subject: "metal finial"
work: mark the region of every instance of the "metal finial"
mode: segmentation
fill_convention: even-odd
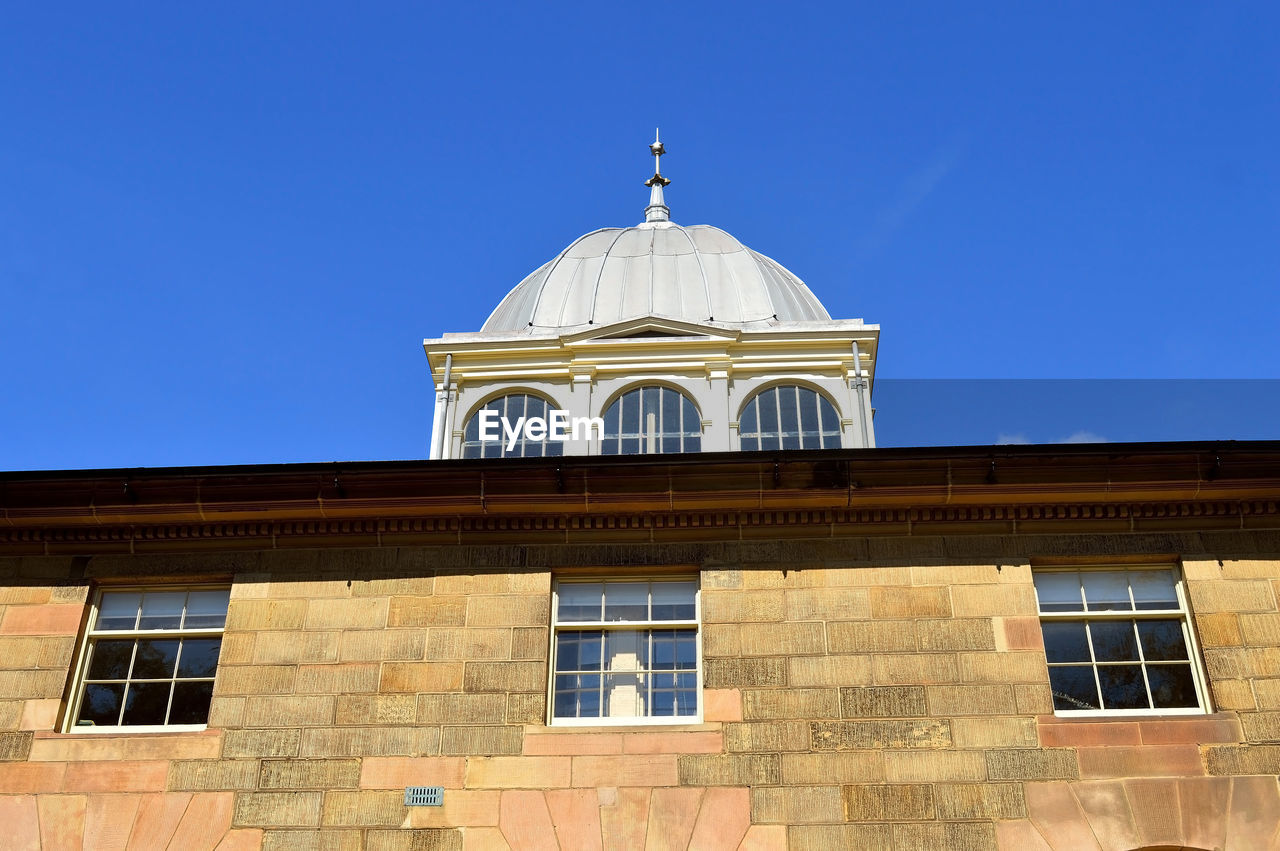
[[[660,172],[660,157],[666,153],[665,148],[659,137],[659,130],[655,127],[655,142],[649,145],[650,150],[655,159],[655,174],[644,185],[652,187],[656,184],[664,187],[670,183],[670,180],[663,177]]]

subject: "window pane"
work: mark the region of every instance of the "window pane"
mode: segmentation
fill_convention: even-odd
[[[771,389],[759,395],[760,426],[762,434],[776,437],[779,431],[777,389]]]
[[[795,449],[801,447],[799,428],[799,414],[797,406],[797,394],[801,392],[799,388],[793,387],[779,388],[778,395],[780,409],[779,420],[783,449]]]
[[[601,670],[602,652],[602,634],[598,632],[582,631],[570,631],[557,633],[557,671],[597,671]]]
[[[602,619],[603,583],[567,583],[558,586],[558,600],[557,619],[562,622],[585,621],[598,621]]]
[[[90,664],[85,678],[92,680],[123,679],[127,677],[133,650],[134,641],[130,639],[122,640],[99,640],[92,645]]]
[[[557,675],[555,678],[554,717],[600,717],[600,693],[601,679],[599,674],[585,674],[583,675]]]
[[[610,630],[604,634],[604,669],[611,671],[638,671],[648,668],[648,632],[631,630]]]
[[[104,685],[99,683],[86,686],[76,726],[117,726],[125,686],[121,684]]]
[[[162,683],[131,683],[126,696],[124,712],[121,723],[125,725],[164,725],[171,687],[170,681]]]
[[[1171,570],[1140,570],[1129,573],[1136,608],[1140,610],[1167,609],[1180,609]]]
[[[1082,611],[1083,607],[1079,576],[1076,572],[1038,572],[1033,574],[1033,580],[1041,612]]]
[[[1113,610],[1131,610],[1132,606],[1129,596],[1127,573],[1120,571],[1085,571],[1081,573],[1087,605],[1090,611]]]
[[[1089,629],[1092,639],[1095,661],[1102,662],[1135,661],[1139,659],[1133,621],[1093,621],[1089,623]]]
[[[1089,662],[1090,658],[1085,621],[1057,622],[1049,621],[1042,624],[1047,661],[1051,663],[1064,662]]]
[[[1105,709],[1140,709],[1149,707],[1141,665],[1110,665],[1098,667],[1098,676],[1102,691],[1103,705]]]
[[[741,449],[744,451],[756,451],[760,449],[758,438],[752,437],[743,437],[741,440]]]
[[[692,630],[654,630],[652,634],[652,656],[651,669],[656,670],[691,670],[696,668],[696,633]]]
[[[609,622],[626,621],[644,621],[648,619],[648,582],[610,582],[605,584],[605,597],[604,620]]]
[[[186,596],[186,592],[151,592],[143,595],[141,616],[139,626],[140,630],[165,629],[175,629],[179,627]]]
[[[756,435],[758,431],[757,400],[753,399],[743,410],[740,418],[739,427],[740,434],[745,435]]]
[[[131,679],[151,679],[170,678],[174,676],[179,644],[177,639],[171,640],[138,640],[134,664]]]
[[[697,583],[693,581],[683,581],[675,582],[655,581],[652,585],[652,620],[692,620],[696,617],[695,606]]]
[[[96,626],[100,630],[133,630],[136,624],[141,594],[134,592],[111,592],[102,594]]]
[[[1094,675],[1094,669],[1090,666],[1049,667],[1049,675],[1055,710],[1078,710],[1099,709],[1100,705]]]
[[[626,393],[619,400],[621,407],[621,427],[623,435],[638,435],[640,431],[640,394],[638,390]]]
[[[190,678],[203,677],[211,677],[215,676],[220,649],[221,639],[186,639],[182,643],[177,671],[177,676]]]
[[[819,395],[819,403],[823,432],[827,434],[838,434],[840,429],[839,418],[833,405],[824,398]]]
[[[1157,664],[1146,667],[1155,708],[1178,708],[1197,707],[1199,703],[1195,689],[1191,666],[1187,664]]]
[[[1148,661],[1176,661],[1189,659],[1181,621],[1169,620],[1138,621],[1138,628],[1144,659]]]
[[[222,628],[225,624],[225,620],[229,602],[229,588],[204,591],[193,591],[188,595],[184,625],[188,629],[199,629]]]
[[[175,682],[168,724],[202,724],[207,722],[213,687],[213,682]]]
[[[605,674],[603,683],[607,717],[642,717],[646,715],[646,707],[647,697],[644,686],[644,676],[639,673],[621,673],[619,674]]]

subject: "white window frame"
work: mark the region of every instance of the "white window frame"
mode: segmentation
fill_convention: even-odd
[[[599,455],[633,455],[680,454],[701,452],[705,436],[699,407],[696,401],[681,389],[657,383],[648,383],[629,387],[613,398],[600,415],[605,424],[597,443]],[[681,429],[674,432],[663,431],[664,392],[674,393],[677,398],[679,407],[676,416]],[[639,433],[623,432],[623,401],[634,396],[639,410]],[[658,412],[648,413],[655,419],[651,429],[644,408],[645,390],[658,390]],[[622,452],[622,447],[625,440],[639,440],[639,453]],[[612,434],[608,430],[609,412],[617,409],[617,432]],[[679,440],[679,449],[668,454],[663,448],[663,441],[673,439]],[[686,422],[685,414],[691,412],[691,422]],[[617,451],[605,452],[614,443]],[[697,449],[691,445],[696,439]]]
[[[1127,574],[1148,570],[1171,570],[1178,609],[1145,609],[1115,610],[1041,611],[1039,595],[1036,591],[1037,611],[1041,625],[1052,622],[1104,622],[1178,619],[1188,654],[1192,678],[1199,706],[1193,707],[1114,709],[1054,709],[1054,716],[1071,718],[1127,717],[1180,715],[1193,716],[1212,714],[1210,691],[1201,660],[1201,655],[1186,597],[1184,577],[1177,564],[1108,564],[1037,566],[1032,568],[1033,574],[1121,571]],[[1091,635],[1086,628],[1090,659],[1087,664],[1093,671],[1100,700],[1102,690],[1098,675],[1099,666],[1114,663],[1098,663],[1094,657],[1094,649]],[[1141,666],[1149,702],[1151,697],[1147,668],[1140,641],[1137,641],[1138,659],[1135,663]],[[1048,662],[1046,649],[1046,668],[1080,666],[1085,662]],[[1134,603],[1130,582],[1130,603]],[[1117,664],[1136,664],[1131,662]]]
[[[65,733],[90,735],[201,731],[208,728],[207,722],[199,724],[121,725],[76,725],[86,689],[86,682],[92,647],[98,641],[104,639],[143,639],[171,636],[175,638],[222,638],[225,634],[225,617],[223,627],[194,629],[161,629],[103,630],[95,628],[100,611],[102,598],[106,594],[123,592],[150,593],[231,590],[229,582],[208,584],[191,584],[116,586],[99,587],[93,594],[86,628],[78,648],[78,653],[74,668],[75,673],[74,686],[61,729]],[[213,678],[180,678],[187,681],[216,681],[217,664]],[[132,684],[134,679],[130,678],[124,681]]]
[[[546,722],[549,727],[581,727],[666,726],[702,724],[704,710],[703,687],[703,634],[701,626],[701,584],[698,573],[628,576],[624,577],[591,575],[556,578],[552,587],[550,644],[548,669]],[[559,632],[578,631],[646,630],[693,629],[695,633],[695,687],[696,713],[692,715],[601,717],[555,717],[555,681],[558,665],[557,652]],[[562,585],[619,582],[660,582],[664,581],[690,581],[694,583],[694,618],[690,620],[656,621],[576,621],[558,622],[559,590]]]

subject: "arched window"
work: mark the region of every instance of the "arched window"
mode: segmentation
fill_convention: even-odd
[[[511,394],[492,399],[473,414],[466,424],[462,452],[462,458],[531,457],[558,456],[563,454],[564,442],[547,439],[539,440],[525,440],[523,429],[512,447],[508,449],[508,435],[502,424],[504,420],[512,428],[516,428],[522,418],[540,417],[546,422],[551,406],[547,401],[539,397],[526,394]],[[497,416],[490,416],[489,435],[497,434],[497,439],[481,440],[481,416],[486,411],[493,411]]]
[[[701,421],[692,401],[677,391],[659,386],[645,386],[628,391],[613,402],[604,415],[604,432],[601,454],[636,454],[698,452],[701,448]]]
[[[769,388],[752,397],[741,412],[739,426],[740,443],[743,450],[837,448],[841,446],[839,417],[833,405],[815,390],[795,385],[786,385]]]

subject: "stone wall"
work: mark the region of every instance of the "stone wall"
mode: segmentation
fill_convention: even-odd
[[[1196,556],[1182,562],[1216,711],[1213,715],[1085,720],[1054,719],[1028,558],[940,558],[946,539],[897,544],[817,542],[566,547],[453,547],[0,560],[0,820],[30,847],[319,848],[348,849],[591,847],[809,848],[1268,847],[1280,826],[1280,561]],[[704,722],[674,727],[548,728],[545,724],[551,579],[560,565],[620,576],[633,564],[684,567],[702,576]],[[56,733],[91,581],[233,579],[232,597],[208,731],[176,734],[72,735]],[[444,786],[443,807],[404,807],[405,785]],[[1043,550],[1080,549],[1079,543],[1057,541]]]

